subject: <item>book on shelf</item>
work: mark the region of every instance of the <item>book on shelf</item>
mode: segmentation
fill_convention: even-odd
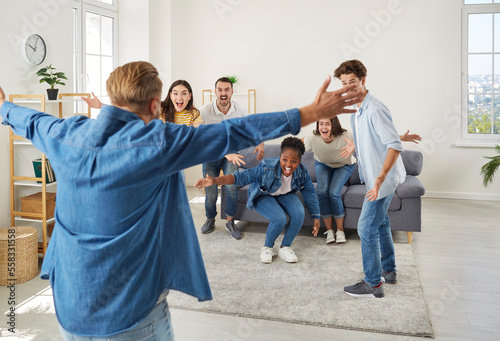
[[[53,168],[52,168],[48,158],[46,158],[46,183],[51,183],[56,181],[55,172],[54,174]],[[42,177],[42,159],[36,159],[32,161],[35,173],[35,177],[40,178]],[[36,182],[41,183],[41,180]]]

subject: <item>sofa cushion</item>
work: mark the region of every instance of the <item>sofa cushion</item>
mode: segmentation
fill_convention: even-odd
[[[358,164],[356,163],[355,162],[353,171],[349,179],[348,180],[348,184],[351,185],[356,185],[361,184],[361,181],[359,175],[358,168]]]
[[[417,176],[421,173],[423,164],[423,154],[419,151],[410,150],[406,150],[400,154],[404,165],[406,170],[407,175]]]
[[[347,208],[352,208],[361,209],[362,205],[365,200],[366,191],[366,187],[363,183],[362,185],[350,185],[347,190],[343,197],[344,206]],[[396,211],[401,209],[401,200],[395,192],[390,204],[389,210]]]

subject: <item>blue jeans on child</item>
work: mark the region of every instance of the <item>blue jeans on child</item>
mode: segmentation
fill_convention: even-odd
[[[221,169],[225,175],[232,174],[239,170],[239,166],[232,163],[225,158],[212,162],[203,164],[203,177],[205,178],[207,174],[213,177],[219,177]],[[206,197],[205,200],[205,205],[206,217],[210,219],[215,218],[217,214],[216,206],[218,195],[218,189],[216,184],[205,188]],[[234,185],[225,185],[226,189],[226,203],[225,212],[227,216],[233,217],[236,212],[238,193],[238,187]]]
[[[333,168],[315,160],[315,166],[318,189],[318,196],[320,212],[323,218],[329,218],[333,216],[336,220],[345,216],[343,203],[340,195],[342,188],[352,173],[355,165],[348,165],[338,168]]]
[[[102,337],[93,337],[74,335],[68,332],[61,326],[59,328],[64,340],[67,341],[115,341],[136,340],[151,341],[155,340],[174,341],[174,337],[168,305],[166,299],[161,300],[163,301],[158,302],[151,312],[136,326],[124,332],[112,336]],[[111,315],[110,318],[114,318]]]
[[[281,246],[289,247],[300,230],[304,221],[305,213],[304,206],[298,196],[295,193],[291,192],[286,194],[276,196],[272,196],[267,194],[259,196],[255,199],[254,204],[255,210],[270,221],[266,235],[265,246],[272,248],[276,240],[284,228],[285,230]],[[289,220],[287,224],[287,216],[288,214]]]
[[[390,223],[387,211],[394,193],[379,200],[371,201],[364,200],[358,223],[358,234],[361,240],[361,245],[363,268],[365,275],[364,281],[373,286],[377,286],[381,280],[381,273],[382,269],[388,272],[394,271],[396,267],[395,260],[394,246],[390,227]]]

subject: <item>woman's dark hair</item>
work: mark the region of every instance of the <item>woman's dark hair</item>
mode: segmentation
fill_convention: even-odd
[[[288,149],[292,149],[296,151],[298,154],[300,160],[305,151],[305,147],[303,142],[298,138],[294,137],[287,137],[282,141],[281,146],[281,150],[280,154],[284,152],[284,150]]]
[[[332,124],[332,129],[330,133],[330,136],[337,137],[343,135],[343,133],[347,131],[346,129],[343,129],[339,120],[338,117],[332,117],[334,118],[330,118],[331,126]],[[322,135],[319,131],[319,121],[317,121],[316,126],[316,130],[313,131],[313,134],[317,136]]]
[[[170,96],[172,92],[174,87],[181,85],[185,86],[190,94],[192,95],[192,90],[191,86],[187,81],[183,80],[178,80],[173,82],[170,87],[167,95],[165,99],[161,104],[162,109],[161,116],[168,122],[174,122],[174,116],[176,111],[174,103],[172,101]],[[185,110],[192,110],[194,106],[193,103],[193,95],[186,106]]]

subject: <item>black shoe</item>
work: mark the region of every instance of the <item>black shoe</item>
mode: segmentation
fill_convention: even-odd
[[[377,287],[373,287],[362,280],[354,285],[344,287],[344,292],[350,296],[359,297],[373,297],[380,298],[384,297],[384,291],[382,281]]]
[[[384,282],[390,284],[397,284],[397,274],[395,269],[393,272],[387,272],[384,270],[382,271],[381,280]]]
[[[201,232],[204,234],[206,234],[210,233],[214,230],[215,226],[215,218],[209,219],[211,218],[207,218],[206,222],[204,224],[201,228]]]
[[[236,225],[235,226],[234,220],[229,220],[231,221],[227,221],[225,225],[226,229],[228,230],[232,238],[236,239],[238,240],[242,238],[242,237],[241,233]]]

